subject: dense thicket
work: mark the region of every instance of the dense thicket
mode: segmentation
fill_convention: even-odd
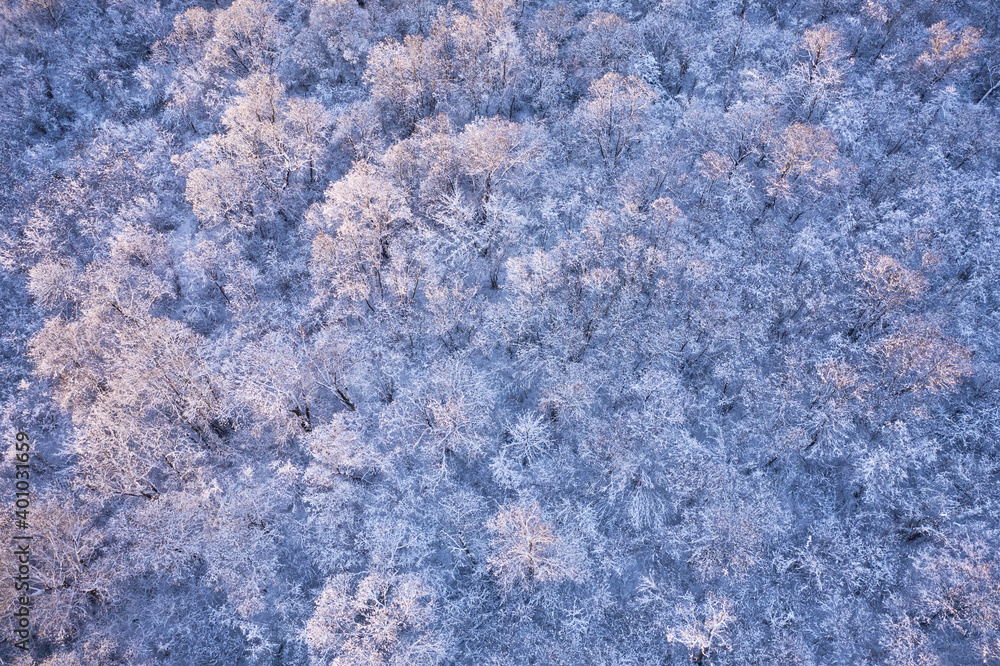
[[[663,664],[1000,664],[1000,178],[1000,14],[991,0],[708,0],[704,1],[392,0],[10,0],[0,4],[0,317],[0,393],[9,478],[15,430],[27,430],[34,443],[32,512],[34,599],[30,655],[12,647],[13,580],[3,573],[1,660],[21,664]],[[0,497],[5,517],[13,514],[13,490]]]

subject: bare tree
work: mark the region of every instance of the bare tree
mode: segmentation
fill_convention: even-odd
[[[617,166],[628,148],[639,140],[644,127],[648,108],[655,98],[655,92],[636,75],[625,76],[612,72],[591,83],[588,92],[588,101],[581,106],[578,115],[578,121],[584,134],[595,143],[605,164],[610,167]]]
[[[558,536],[553,525],[544,519],[537,502],[532,501],[524,503],[509,504],[502,508],[490,522],[488,527],[495,535],[490,544],[492,553],[488,561],[489,568],[497,578],[500,587],[505,593],[516,587],[530,588],[539,583],[579,578],[582,572],[572,558],[572,553]]]
[[[697,664],[704,664],[716,652],[733,649],[728,641],[727,628],[736,619],[731,607],[731,602],[725,597],[709,591],[703,603],[697,606],[690,604],[679,606],[676,612],[678,617],[684,623],[668,632],[668,640],[684,644],[691,651],[691,660]]]
[[[305,637],[309,646],[312,664],[336,666],[360,666],[365,665],[396,666],[437,664],[443,659],[442,645],[433,632],[435,595],[433,590],[415,575],[373,572],[358,580],[347,574],[336,576],[328,580],[316,603],[316,608],[305,629]]]

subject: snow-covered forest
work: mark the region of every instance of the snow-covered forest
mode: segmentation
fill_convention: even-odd
[[[1000,13],[991,0],[0,0],[0,416],[4,455],[0,498],[0,664],[58,666],[133,664],[487,665],[820,664],[918,666],[1000,663]],[[18,645],[15,541],[31,534],[30,641]],[[18,527],[14,483],[19,430],[30,436],[30,514]]]

